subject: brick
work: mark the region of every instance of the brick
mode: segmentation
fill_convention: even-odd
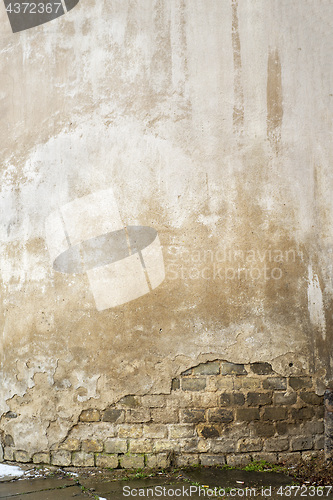
[[[114,469],[118,467],[119,459],[118,460],[118,455],[112,454],[100,454],[100,453],[95,456],[96,466],[97,467]]]
[[[258,453],[254,453],[252,456],[253,461],[257,461],[255,462],[261,461],[265,461],[271,463],[278,463],[278,457],[277,453],[270,453],[260,452]]]
[[[255,422],[249,423],[235,420],[232,424],[233,425],[224,425],[220,426],[221,428],[221,434],[223,438],[237,440],[244,437],[251,437],[251,426]]]
[[[169,427],[169,438],[172,439],[181,439],[193,437],[195,435],[195,431],[194,426],[190,425],[183,424],[179,424],[177,425],[171,424]]]
[[[244,366],[244,364],[236,364],[228,362],[222,362],[221,365],[221,374],[224,375],[247,375],[247,372]]]
[[[80,419],[81,422],[96,422],[100,421],[100,412],[97,410],[93,409],[89,409],[81,412]]]
[[[175,392],[171,394],[167,401],[166,409],[157,408],[155,409],[151,409],[152,414],[159,411],[160,413],[164,411],[164,412],[171,408],[178,411],[181,408],[186,408],[193,407],[192,402],[193,395],[197,395],[201,393],[189,391],[190,392],[182,391],[178,391],[180,392]]]
[[[33,455],[32,460],[34,464],[50,464],[50,453],[48,452],[40,452]]]
[[[8,434],[7,433],[4,437],[3,442],[4,446],[14,446],[14,441],[12,436]]]
[[[245,403],[245,398],[244,394],[240,393],[236,393],[234,394],[233,395],[232,402],[234,406],[243,406]]]
[[[217,389],[216,384],[216,376],[207,376],[206,379],[206,387],[205,392],[214,393],[216,393]]]
[[[172,378],[171,389],[173,391],[175,391],[180,389],[180,379],[178,378],[174,378],[173,380]]]
[[[169,440],[159,439],[154,442],[154,444],[155,452],[159,453],[160,452],[167,452],[171,451],[176,452],[180,451],[180,445],[178,440]]]
[[[319,406],[315,408],[315,414],[318,419],[320,419],[324,418],[324,406]]]
[[[205,389],[206,387],[206,379],[204,378],[184,378],[186,379],[182,379],[182,384],[181,382],[182,390],[187,391],[200,391]]]
[[[220,404],[221,406],[225,406],[229,407],[231,405],[232,397],[233,395],[229,393],[222,393],[220,397]]]
[[[71,452],[66,450],[62,450],[60,451],[56,451],[51,453],[51,463],[52,465],[61,466],[67,466],[71,465]]]
[[[219,361],[213,361],[211,362],[203,363],[193,368],[193,374],[196,375],[218,375],[220,371],[220,365]]]
[[[286,390],[287,388],[287,381],[285,377],[269,377],[263,381],[263,387],[264,389],[281,390]]]
[[[248,377],[244,378],[239,378],[234,381],[234,389],[237,390],[247,389],[253,391],[258,390],[262,388],[262,383],[261,379],[252,377]]]
[[[297,395],[295,392],[290,393],[282,392],[275,392],[273,398],[274,405],[275,404],[288,405],[291,405],[296,403]]]
[[[191,396],[191,402],[188,407],[203,409],[201,408],[210,408],[218,406],[218,397],[216,393],[193,393]]]
[[[14,453],[14,458],[16,462],[20,462],[25,463],[31,462],[31,456],[28,452],[21,450],[16,450]]]
[[[150,438],[157,439],[166,438],[168,434],[168,429],[167,425],[155,424],[150,423],[143,426],[143,436],[146,438]]]
[[[203,437],[206,438],[212,438],[219,437],[221,434],[221,430],[219,426],[215,424],[199,424],[197,427],[198,434]]]
[[[103,412],[102,421],[106,422],[123,423],[125,420],[125,411],[119,409],[109,408]]]
[[[153,441],[150,439],[135,439],[129,441],[129,452],[134,454],[141,453],[151,453],[153,450]]]
[[[203,454],[201,455],[200,456],[200,462],[202,466],[212,466],[223,465],[227,462],[225,456],[221,455],[209,455]]]
[[[324,432],[324,423],[319,421],[312,421],[310,422],[305,422],[304,425],[303,429],[306,434],[323,434]]]
[[[254,363],[251,363],[250,367],[252,372],[258,375],[265,375],[269,374],[273,372],[271,364],[264,362],[258,362]]]
[[[260,416],[258,408],[240,408],[236,410],[236,420],[245,421],[249,422],[252,421],[259,420]]]
[[[274,452],[285,451],[289,449],[289,440],[286,438],[278,437],[274,438],[275,437],[265,440],[264,446],[264,450],[270,452]]]
[[[262,422],[254,422],[251,428],[254,434],[259,437],[270,437],[274,436],[275,432],[275,428],[273,424],[274,423]]]
[[[152,468],[166,468],[170,466],[170,459],[168,454],[166,453],[159,453],[161,454],[148,455],[147,457],[146,466]]]
[[[150,410],[148,409],[131,409],[126,411],[126,422],[131,423],[142,423],[149,422],[150,420]]]
[[[81,441],[87,439],[96,439],[104,441],[108,438],[116,436],[117,429],[115,425],[111,423],[107,422],[96,422],[88,424],[81,422],[74,426],[71,432],[71,438],[75,439],[79,439]]]
[[[119,406],[129,408],[136,408],[140,406],[141,401],[139,397],[138,396],[130,395],[126,395],[117,402],[117,406]]]
[[[235,406],[241,406],[245,404],[245,398],[244,394],[240,393],[222,393],[219,400],[220,406],[226,407]]]
[[[72,465],[76,467],[93,467],[95,466],[94,455],[93,453],[85,453],[84,451],[80,451],[78,452],[74,452],[72,458]]]
[[[121,439],[114,438],[107,440],[105,443],[105,452],[108,454],[126,453],[127,451],[127,443],[126,439]]]
[[[59,449],[70,451],[79,451],[81,448],[81,443],[78,439],[72,438],[67,438],[63,443],[59,445]]]
[[[291,413],[292,418],[296,421],[311,420],[313,417],[315,413],[314,409],[311,407],[305,407],[301,408],[292,408]]]
[[[135,424],[131,425],[127,424],[124,424],[120,426],[118,430],[118,434],[119,438],[128,438],[126,437],[134,438],[138,438],[142,437],[143,429],[143,428],[142,424]]]
[[[289,380],[289,385],[295,390],[296,390],[313,387],[312,386],[312,381],[311,377],[290,377]]]
[[[301,453],[299,452],[290,452],[286,453],[279,453],[278,456],[279,462],[286,463],[296,464],[297,463],[301,460]]]
[[[313,448],[313,442],[312,437],[295,437],[291,439],[291,450],[296,451],[309,450]]]
[[[192,368],[190,368],[186,370],[181,373],[181,376],[187,376],[192,375]]]
[[[316,393],[312,392],[308,392],[302,391],[300,394],[300,398],[306,403],[310,405],[322,405],[324,400],[323,396],[318,396]]]
[[[223,409],[217,408],[213,408],[215,409],[209,409],[208,412],[208,418],[209,422],[211,422],[230,423],[234,418],[233,412],[230,410]]]
[[[198,465],[200,462],[200,458],[198,454],[187,454],[189,455],[181,454],[183,455],[176,456],[176,465],[179,467],[189,466]]]
[[[238,451],[241,452],[248,452],[261,451],[262,449],[262,441],[263,440],[259,439],[244,438],[238,441]]]
[[[232,453],[236,452],[236,440],[234,439],[216,439],[212,440],[209,440],[209,451],[213,453]]]
[[[103,449],[103,442],[98,440],[90,439],[92,440],[84,440],[82,443],[82,449],[83,451],[88,453],[91,452],[101,452]]]
[[[4,447],[3,455],[3,459],[6,461],[14,461],[14,452],[13,448],[6,446],[8,447]]]
[[[127,456],[129,455],[125,455],[120,457],[119,461],[121,468],[128,469],[132,469],[132,468],[136,469],[140,468],[139,469],[144,467],[144,456],[138,455],[137,456],[133,455]]]
[[[287,422],[276,422],[275,427],[276,428],[276,432],[280,435],[282,435],[289,434],[288,430],[288,426]]]
[[[325,440],[324,436],[317,436],[314,441],[314,449],[316,450],[320,450],[324,449],[325,445]]]
[[[234,388],[234,381],[233,377],[227,377],[223,376],[216,379],[216,388],[219,390],[233,390]]]
[[[238,454],[240,455],[234,454],[230,454],[232,455],[227,455],[226,460],[228,465],[234,467],[239,466],[243,466],[249,464],[252,460],[251,455],[247,454]]]
[[[143,426],[143,433],[144,437],[153,438],[165,438],[167,437],[168,429],[166,425],[154,424],[148,424]]]
[[[178,411],[177,409],[167,408],[163,409],[157,408],[151,410],[151,421],[154,423],[161,423],[165,424],[170,423],[177,423],[179,420]]]
[[[249,392],[247,396],[247,402],[249,406],[260,406],[265,405],[272,404],[272,394],[270,393],[250,392]]]
[[[209,451],[207,440],[203,439],[193,438],[190,439],[182,440],[181,447],[182,452],[187,453],[197,453],[197,452],[201,453]]]
[[[186,409],[184,410],[180,410],[180,420],[185,423],[195,423],[204,422],[205,420],[205,410],[203,409]]]
[[[286,408],[280,407],[265,407],[264,410],[263,416],[263,420],[273,420],[271,421],[283,420],[287,418],[288,416],[288,411]]]
[[[287,436],[295,435],[299,435],[300,433],[300,425],[298,424],[289,424],[291,423],[280,421],[282,422],[276,422],[275,424],[276,430],[279,435],[289,435]]]
[[[149,408],[161,408],[165,406],[168,395],[146,395],[142,397],[142,405]]]

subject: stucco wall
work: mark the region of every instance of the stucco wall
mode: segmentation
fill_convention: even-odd
[[[5,8],[0,8],[1,216],[1,414],[16,413],[15,421],[2,416],[0,430],[11,435],[17,449],[35,453],[55,447],[77,423],[82,411],[93,407],[101,411],[124,396],[169,393],[171,380],[188,368],[209,360],[226,359],[235,363],[269,362],[277,374],[289,376],[300,371],[312,375],[316,392],[321,396],[332,377],[332,254],[333,178],[330,167],[332,159],[332,0],[187,0],[101,1],[86,0],[60,18],[17,34],[11,31]],[[111,188],[123,226],[152,227],[157,231],[163,254],[166,279],[149,293],[127,303],[97,310],[87,273],[67,274],[54,270],[47,235],[47,219],[74,200]],[[77,218],[74,229],[80,233],[98,223],[98,209]],[[108,282],[99,293],[111,294]]]

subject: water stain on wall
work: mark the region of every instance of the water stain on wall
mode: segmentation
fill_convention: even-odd
[[[267,79],[267,135],[273,150],[277,155],[281,145],[281,131],[283,115],[283,103],[282,84],[281,63],[279,53],[277,49],[271,49],[268,56]]]

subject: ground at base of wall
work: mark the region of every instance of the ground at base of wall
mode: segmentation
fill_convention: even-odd
[[[294,470],[295,474],[299,481],[304,482],[308,481],[312,484],[327,485],[333,485],[333,461],[327,462],[322,458],[319,458],[306,461],[300,461],[294,466]]]
[[[0,483],[4,489],[9,488],[13,494],[17,486],[21,495],[24,490],[24,484],[27,485],[27,498],[34,494],[34,484],[38,490],[37,494],[41,494],[41,483],[45,480],[50,498],[67,499],[67,495],[75,489],[79,498],[108,499],[114,499],[123,498],[122,493],[123,488],[154,488],[157,484],[171,489],[176,485],[184,487],[195,486],[202,488],[224,487],[227,493],[233,488],[255,488],[259,491],[272,485],[273,491],[287,488],[291,485],[318,489],[320,495],[319,489],[333,484],[333,463],[328,463],[321,457],[313,457],[306,460],[301,460],[295,463],[290,463],[271,464],[264,461],[254,462],[242,467],[233,468],[227,465],[214,467],[204,466],[162,469],[140,469],[131,471],[122,469],[74,468],[59,468],[52,466],[39,466],[27,464],[23,465],[15,463],[9,464],[24,469],[24,475],[18,480],[11,478],[5,483]],[[200,496],[193,494],[192,498],[196,499]]]

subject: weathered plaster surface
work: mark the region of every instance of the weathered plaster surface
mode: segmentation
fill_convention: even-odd
[[[318,374],[318,392],[332,376],[332,255],[333,177],[329,166],[332,159],[332,31],[333,5],[332,1],[238,0],[97,1],[87,0],[56,21],[13,35],[4,8],[0,9],[1,215],[1,414],[12,410],[18,418],[1,418],[1,430],[13,436],[17,447],[39,451],[63,439],[83,409],[92,405],[103,408],[128,393],[170,392],[171,378],[196,362],[219,358],[239,363],[267,360],[280,374],[301,369]],[[68,201],[112,186],[125,224],[153,226],[158,232],[164,254],[167,278],[157,289],[134,302],[100,312],[96,311],[85,275],[66,275],[53,272],[45,242],[45,219]],[[280,269],[275,278],[264,279],[263,267]],[[259,279],[248,274],[260,270]],[[232,259],[220,257],[231,251]]]

